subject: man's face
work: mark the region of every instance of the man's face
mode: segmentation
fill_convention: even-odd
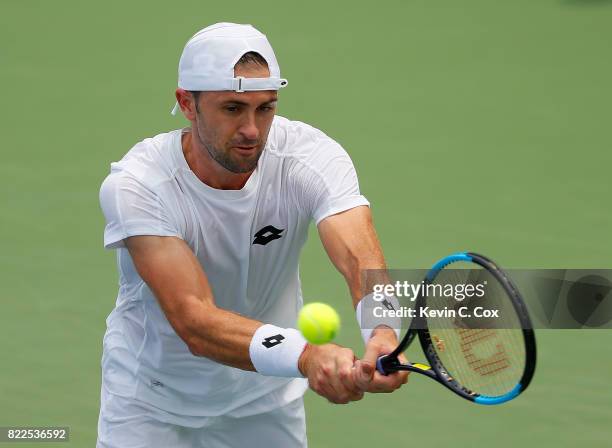
[[[200,142],[216,162],[229,171],[235,173],[247,173],[254,170],[264,148],[276,109],[277,91],[234,92],[203,92],[199,95],[195,120],[195,125]],[[248,78],[270,76],[268,68],[253,64],[235,67],[235,76],[242,76]]]

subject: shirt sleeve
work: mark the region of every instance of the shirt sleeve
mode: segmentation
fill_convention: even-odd
[[[122,173],[113,173],[106,178],[100,189],[100,203],[106,222],[104,233],[104,248],[111,249],[125,247],[123,239],[133,236],[142,235],[165,236],[174,236],[181,237],[178,227],[168,215],[168,211],[163,205],[158,195],[130,176]]]
[[[337,143],[330,139],[318,145],[311,157],[300,160],[294,174],[299,181],[300,194],[298,196],[298,200],[307,211],[316,224],[320,222],[327,217],[361,205],[369,206],[368,200],[360,193],[357,175],[351,159],[344,149]]]

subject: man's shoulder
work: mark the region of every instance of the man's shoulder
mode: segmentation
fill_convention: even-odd
[[[169,180],[173,179],[179,166],[173,145],[177,144],[176,139],[180,139],[181,130],[175,130],[169,132],[161,133],[153,137],[146,138],[135,144],[118,162],[112,162],[109,177],[114,176],[133,179],[144,186],[153,189],[158,185]]]
[[[293,156],[305,155],[314,151],[319,147],[339,145],[335,140],[330,137],[321,130],[301,121],[291,120],[277,115],[274,119],[269,138],[270,146],[271,150],[279,155]]]
[[[269,145],[270,153],[277,157],[299,161],[307,163],[310,161],[318,165],[339,156],[344,157],[348,156],[344,148],[335,140],[321,130],[301,121],[290,120],[281,116],[276,116],[272,126],[269,138]]]

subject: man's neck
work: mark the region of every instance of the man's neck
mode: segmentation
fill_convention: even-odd
[[[199,179],[201,181],[212,188],[224,190],[238,190],[242,189],[254,171],[243,173],[234,173],[224,168],[212,158],[206,149],[198,141],[194,134],[193,129],[190,129],[182,134],[182,150],[186,161],[189,167]]]

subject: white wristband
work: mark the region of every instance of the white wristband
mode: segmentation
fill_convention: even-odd
[[[360,300],[356,308],[356,316],[364,342],[368,342],[377,326],[384,325],[394,330],[399,341],[400,337],[401,323],[401,317],[390,316],[378,317],[374,312],[374,308],[380,308],[388,310],[400,310],[399,300],[394,296],[386,295],[379,300],[374,299],[374,293],[370,293]]]
[[[257,372],[267,376],[288,377],[293,377],[304,378],[298,367],[298,361],[306,345],[306,341],[298,330],[291,328],[282,328],[269,324],[265,324],[256,330],[250,343],[249,352],[251,360]]]

